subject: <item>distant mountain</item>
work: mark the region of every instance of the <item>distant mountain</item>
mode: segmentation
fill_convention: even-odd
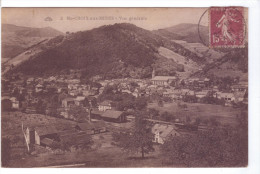
[[[2,24],[2,57],[7,58],[12,58],[26,50],[28,48],[46,39],[46,38],[50,38],[55,37],[59,35],[63,35],[63,33],[57,30],[50,27],[40,28],[35,28],[18,26],[11,24]]]
[[[14,34],[28,37],[54,37],[60,35],[62,35],[65,34],[57,30],[50,27],[38,28],[27,27],[12,25],[14,24],[2,24],[2,33],[16,33]]]
[[[163,36],[164,36],[173,40],[182,40],[186,41],[190,43],[204,43],[207,45],[209,41],[209,30],[207,26],[198,25],[198,24],[183,23],[174,26],[162,29],[156,30],[153,32]],[[199,34],[200,32],[200,36]]]

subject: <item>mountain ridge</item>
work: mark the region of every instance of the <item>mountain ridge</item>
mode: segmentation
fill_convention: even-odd
[[[207,26],[195,24],[185,23],[180,23],[182,24],[175,25],[171,27],[164,28],[156,30],[153,31],[153,32],[163,36],[168,37],[173,40],[183,40],[192,43],[202,43],[208,45],[209,35],[209,31]],[[199,30],[201,31],[199,36]]]
[[[23,52],[28,48],[46,39],[46,38],[50,38],[55,37],[59,35],[63,35],[65,34],[55,29],[50,27],[38,28],[27,27],[14,25],[15,24],[2,24],[2,57],[7,58],[12,58],[18,55]]]
[[[132,77],[133,78],[151,78],[152,70],[156,67],[158,75],[182,75],[178,77],[187,77],[193,73],[211,64],[210,68],[214,67],[213,63],[225,55],[220,52],[206,49],[202,44],[194,43],[183,43],[178,40],[174,40],[161,35],[153,31],[146,30],[129,23],[118,23],[120,24],[106,25],[90,30],[76,32],[58,36],[48,40],[41,44],[37,45],[34,49],[38,48],[37,52],[33,53],[11,72],[21,72],[30,75],[39,75],[64,73],[71,69],[80,69],[83,77],[89,77],[99,75],[107,79]],[[196,74],[205,75],[202,72]],[[195,45],[196,51],[192,50]],[[27,51],[32,53],[32,50]]]
[[[173,60],[168,59],[159,54],[158,49],[162,46],[172,50],[181,55],[185,55],[188,57],[196,59],[196,55],[191,53],[191,52],[180,45],[172,42],[153,33],[151,31],[140,28],[132,24],[124,23],[119,23],[121,24],[107,25],[90,30],[73,33],[65,36],[60,43],[49,47],[42,52],[36,55],[18,69],[26,73],[43,73],[46,71],[60,70],[61,71],[65,69],[76,68],[85,70],[85,75],[91,74],[92,75],[102,74],[106,76],[111,76],[129,77],[145,78],[151,76],[151,73],[154,66],[161,66],[167,64],[172,66],[165,67],[163,74],[174,74],[174,71],[177,71],[179,65]],[[55,38],[49,41],[50,44]],[[157,59],[160,59],[162,63]]]

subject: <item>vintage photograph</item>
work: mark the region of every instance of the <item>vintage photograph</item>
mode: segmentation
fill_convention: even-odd
[[[8,168],[56,167],[61,168],[138,168],[149,167],[172,168],[209,167],[248,167],[248,9],[244,7],[228,7],[190,8],[2,8],[1,39],[1,167]]]

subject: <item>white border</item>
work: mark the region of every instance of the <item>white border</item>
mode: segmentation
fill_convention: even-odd
[[[233,174],[255,174],[260,173],[260,153],[259,149],[260,145],[260,124],[260,82],[259,78],[260,72],[260,33],[259,35],[260,27],[260,0],[208,0],[209,1],[201,0],[135,0],[41,0],[2,0],[1,5],[3,7],[198,7],[221,6],[242,6],[249,7],[249,19],[248,23],[249,29],[248,31],[249,35],[249,166],[246,168],[220,168],[214,169],[210,168],[202,169],[196,168],[184,169],[176,168],[172,169],[166,168],[154,169],[156,168],[140,169],[86,169],[88,168],[80,169],[5,169],[1,168],[0,173],[8,174],[21,173],[42,173],[42,174],[58,172],[73,173],[104,173],[123,174],[130,174],[138,172],[152,173],[185,173],[216,174],[222,173]]]
[[[249,6],[253,7],[255,4],[259,4],[259,0],[250,0],[249,2],[246,0],[217,0],[219,1],[213,0],[207,0],[209,1],[201,0],[196,0],[196,2],[193,0],[137,0],[83,0],[37,0],[2,0],[2,7],[198,7],[221,6]]]

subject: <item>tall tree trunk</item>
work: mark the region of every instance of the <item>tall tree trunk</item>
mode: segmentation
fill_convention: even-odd
[[[144,158],[144,148],[142,147],[141,146],[142,158]]]

